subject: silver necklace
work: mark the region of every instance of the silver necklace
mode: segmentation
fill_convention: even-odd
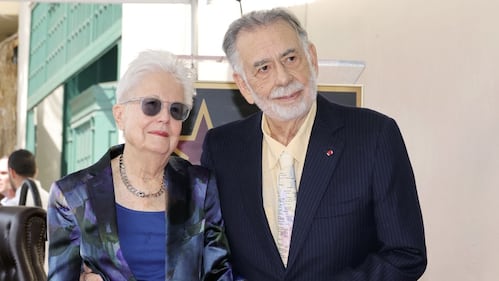
[[[119,158],[119,168],[121,180],[122,180],[128,191],[129,191],[136,196],[141,198],[158,197],[162,195],[165,191],[166,190],[165,181],[165,174],[163,177],[162,185],[158,191],[154,193],[146,193],[142,191],[139,190],[133,186],[131,184],[128,179],[126,172],[125,165],[123,159],[123,154],[121,154]]]

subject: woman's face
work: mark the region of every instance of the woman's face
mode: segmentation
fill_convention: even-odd
[[[113,107],[113,113],[119,129],[122,130],[127,149],[134,148],[142,153],[149,152],[169,156],[175,149],[178,143],[182,127],[182,121],[172,118],[169,110],[171,103],[176,102],[184,103],[184,90],[182,84],[175,79],[172,74],[162,71],[157,71],[151,73],[145,74],[136,86],[127,94],[129,102],[118,104]],[[160,99],[163,102],[161,110],[155,115],[151,116],[147,115],[143,112],[140,98],[149,97]]]

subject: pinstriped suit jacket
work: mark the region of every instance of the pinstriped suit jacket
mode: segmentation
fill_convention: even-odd
[[[372,110],[346,107],[328,102],[325,98],[318,96],[318,107],[307,151],[298,196],[288,264],[286,269],[282,263],[266,219],[262,198],[261,152],[262,148],[261,113],[211,130],[206,135],[203,147],[202,164],[215,171],[220,196],[222,212],[233,257],[233,271],[250,281],[262,281],[287,280],[291,281],[374,280],[417,280],[423,273],[427,264],[423,224],[413,173],[402,136],[394,120]],[[334,151],[331,156],[326,155],[328,150]]]

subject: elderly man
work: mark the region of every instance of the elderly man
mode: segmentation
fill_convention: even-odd
[[[223,48],[234,70],[233,77],[247,103],[255,103],[262,111],[245,119],[214,128],[206,134],[201,163],[215,172],[231,251],[234,271],[249,281],[332,281],[375,280],[384,281],[417,280],[426,269],[426,253],[422,218],[412,169],[401,134],[394,120],[382,114],[367,109],[346,107],[331,103],[317,93],[318,58],[315,46],[307,39],[307,33],[292,14],[281,8],[267,11],[256,11],[245,15],[231,24],[225,36]]]

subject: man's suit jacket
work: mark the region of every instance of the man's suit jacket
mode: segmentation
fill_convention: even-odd
[[[106,280],[136,280],[122,254],[118,235],[114,191],[110,160],[122,154],[124,146],[120,145],[110,149],[106,155],[94,165],[56,181],[52,186],[50,192],[50,202],[48,210],[49,250],[49,281],[64,281],[79,280],[82,264],[86,263],[95,273],[99,273]],[[172,156],[165,170],[168,190],[168,209],[166,213],[166,266],[167,280],[232,280],[232,271],[228,261],[228,247],[222,220],[215,181],[207,169],[193,165],[180,158]]]
[[[366,109],[346,107],[330,103],[319,95],[317,101],[317,112],[307,150],[298,195],[287,270],[283,265],[266,219],[262,198],[262,146],[261,113],[210,130],[205,138],[201,163],[215,172],[227,234],[233,257],[232,263],[234,272],[251,281],[291,280],[295,281],[368,280],[417,280],[426,269],[426,253],[422,217],[418,200],[413,173],[403,140],[395,121],[379,113]]]

